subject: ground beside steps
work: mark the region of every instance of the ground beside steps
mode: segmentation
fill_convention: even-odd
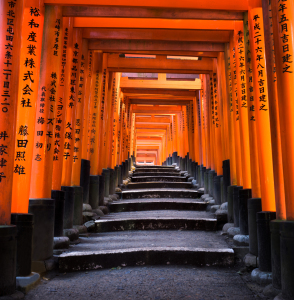
[[[109,205],[110,213],[95,221],[95,232],[89,237],[80,238],[81,242],[59,255],[59,269],[63,272],[109,268],[120,266],[157,265],[177,265],[216,266],[221,267],[234,265],[234,251],[230,248],[217,231],[217,221],[213,215],[205,211],[207,204],[200,199],[202,193],[198,191],[196,186],[189,182],[187,174],[173,167],[154,167],[138,167],[131,176],[131,183],[119,193],[121,199],[113,202]],[[182,181],[170,182],[167,178],[177,179]],[[156,181],[149,180],[156,173]],[[137,176],[141,174],[150,174],[150,176]],[[133,181],[140,177],[143,181]]]

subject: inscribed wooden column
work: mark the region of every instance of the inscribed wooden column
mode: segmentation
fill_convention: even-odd
[[[23,10],[22,1],[16,1],[6,0],[0,2],[0,23],[2,29],[0,33],[0,62],[1,66],[0,79],[0,160],[0,205],[1,209],[0,220],[0,225],[9,225],[11,221],[11,210],[14,158],[16,127],[16,118],[18,97],[19,75],[20,52],[21,34],[21,22]]]
[[[82,52],[82,34],[81,29],[74,28],[73,31],[72,47],[69,46],[69,51],[72,51],[72,58],[69,62],[71,66],[70,78],[70,82],[69,87],[66,87],[66,91],[67,90],[65,99],[67,108],[66,109],[65,125],[64,142],[63,167],[62,170],[62,186],[71,186],[71,179],[73,163],[76,159],[74,156],[74,140],[76,120],[78,85],[77,83],[79,74],[81,54]]]
[[[284,177],[286,212],[287,220],[294,221],[294,178],[293,173],[294,159],[293,155],[294,147],[294,121],[293,117],[294,105],[294,96],[293,92],[294,80],[294,75],[293,60],[294,56],[293,33],[294,6],[293,1],[277,1],[272,1],[273,23],[273,27],[275,48],[276,60],[275,60],[277,71],[277,80],[279,104],[280,128],[281,135],[282,153]]]
[[[60,70],[62,23],[62,8],[59,6],[46,6],[44,22],[43,42],[40,73],[40,77],[38,93],[35,130],[33,131],[34,137],[34,144],[32,166],[30,194],[30,198],[51,198],[53,164],[55,124],[58,88]]]
[[[249,37],[248,18],[248,13],[246,13],[244,19],[244,37],[245,47],[246,69],[246,78],[248,113],[249,137],[250,154],[251,172],[251,180],[252,198],[261,198],[260,181],[259,165],[258,156],[257,132],[256,130],[256,112],[254,100],[254,91],[255,87],[253,83],[253,74],[251,52],[250,41]]]
[[[268,96],[266,71],[264,37],[262,10],[262,8],[255,8],[249,11],[249,25],[250,41],[252,60],[255,99],[256,119],[258,148],[259,154],[259,164],[261,187],[262,209],[265,211],[275,211],[275,199],[273,175],[272,150],[271,145],[271,139],[269,115]]]
[[[251,189],[251,179],[250,156],[249,138],[248,117],[248,109],[246,83],[245,53],[244,38],[244,34],[243,23],[237,22],[235,26],[234,41],[235,52],[236,66],[236,76],[237,78],[235,83],[237,83],[237,96],[236,100],[238,99],[239,122],[240,138],[241,157],[242,173],[243,184],[242,185],[244,189]]]
[[[61,190],[62,173],[63,163],[64,147],[65,135],[64,137],[65,127],[65,119],[67,107],[66,102],[66,97],[68,97],[68,93],[70,81],[70,77],[71,67],[70,61],[72,60],[72,40],[73,22],[73,18],[63,18],[62,47],[62,54],[60,62],[60,69],[58,79],[57,104],[55,123],[54,146],[53,165],[52,186],[52,190]]]
[[[22,38],[21,42],[18,99],[17,111],[16,134],[16,143],[14,155],[12,202],[12,212],[17,213],[28,213],[29,199],[31,176],[31,169],[33,157],[34,139],[34,132],[36,116],[36,109],[39,81],[39,74],[41,57],[44,16],[44,6],[42,1],[38,0],[24,1],[24,11],[22,21],[22,28],[21,32]],[[13,48],[9,46],[8,50]]]

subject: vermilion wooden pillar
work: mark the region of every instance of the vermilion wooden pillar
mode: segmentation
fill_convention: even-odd
[[[230,137],[228,132],[229,128],[229,112],[228,93],[226,75],[225,61],[225,57],[223,52],[219,52],[218,55],[217,59],[218,67],[218,76],[220,84],[220,88],[222,100],[222,104],[220,108],[222,112],[221,116],[222,118],[221,124],[222,123],[223,124],[222,129],[222,144],[223,160],[225,159],[229,159],[230,155],[229,156],[229,151]]]
[[[216,160],[216,167],[215,172],[216,170],[218,176],[223,174],[222,164],[223,160],[223,157],[222,130],[223,125],[222,120],[222,100],[221,87],[219,75],[220,75],[220,70],[218,70],[217,61],[215,58],[214,63],[215,75],[213,76],[214,86],[214,110],[215,140],[215,144],[216,152],[215,150]]]
[[[232,92],[232,96],[233,120],[232,124],[234,128],[235,150],[236,163],[237,185],[241,186],[243,185],[242,166],[242,157],[240,139],[240,106],[238,102],[238,90],[236,64],[237,64],[236,57],[236,53],[235,55],[236,50],[234,44],[234,35],[231,35],[230,44],[230,58],[231,70]]]
[[[39,75],[41,55],[44,17],[44,8],[43,1],[37,0],[24,1],[24,11],[22,21],[21,39],[20,54],[19,85],[18,96],[16,129],[16,140],[14,156],[12,200],[12,212],[17,213],[28,213],[30,186],[32,159],[33,161],[34,136],[34,132],[36,116],[36,106],[38,93]]]
[[[73,22],[73,18],[63,17],[63,30],[61,38],[62,40],[62,54],[60,64],[60,73],[58,77],[57,107],[56,111],[55,124],[54,144],[53,165],[52,186],[52,190],[61,190],[62,172],[63,165],[63,161],[65,138],[65,134],[64,134],[66,125],[65,120],[66,113],[67,109],[67,104],[66,97],[68,97],[70,80],[71,65],[72,55],[73,55],[72,48],[72,40]]]
[[[66,110],[65,124],[64,143],[63,165],[62,172],[62,186],[71,186],[71,179],[73,163],[76,159],[74,156],[74,140],[76,120],[77,102],[77,96],[78,92],[77,87],[77,83],[79,75],[80,63],[81,56],[82,52],[82,33],[81,29],[74,28],[73,30],[72,49],[69,45],[69,51],[72,51],[72,60],[69,62],[71,66],[70,79],[70,83],[66,90],[65,97],[67,109]]]
[[[99,149],[99,174],[101,173],[103,168],[107,168],[106,137],[106,132],[110,130],[107,128],[108,120],[108,109],[107,111],[108,105],[108,98],[107,100],[108,89],[109,73],[107,70],[107,58],[108,54],[107,53],[103,53],[103,61],[102,78],[102,82],[101,99],[99,111],[100,115],[100,127],[99,132],[100,136]]]
[[[254,98],[256,113],[257,138],[259,155],[259,164],[261,187],[262,209],[265,211],[276,211],[275,201],[272,155],[271,140],[269,114],[268,97],[265,56],[263,21],[262,10],[261,8],[255,8],[251,10],[250,9],[248,18],[249,22],[250,43],[252,59],[253,75],[255,99]]]
[[[277,219],[286,219],[285,195],[284,182],[281,136],[280,127],[279,104],[276,70],[275,61],[272,24],[271,25],[272,13],[270,2],[263,1],[264,30],[265,38],[265,53],[267,69],[268,91],[269,110],[271,131],[273,164],[276,206],[276,215]]]
[[[258,152],[257,136],[256,125],[256,112],[254,100],[255,95],[254,92],[255,87],[253,81],[252,57],[251,52],[249,35],[248,20],[248,13],[246,13],[244,19],[244,36],[245,48],[246,70],[247,96],[248,114],[249,136],[250,155],[251,171],[251,180],[252,198],[261,198],[260,181],[259,163]]]
[[[215,129],[214,112],[215,114],[214,107],[214,89],[215,89],[214,85],[216,82],[214,83],[214,76],[215,78],[216,80],[216,75],[213,76],[212,72],[209,76],[210,88],[209,107],[209,113],[208,117],[210,129],[210,138],[209,143],[211,144],[206,146],[211,148],[210,150],[211,170],[216,170],[216,156],[215,137]]]
[[[112,127],[111,135],[111,139],[110,137],[111,143],[110,153],[111,159],[111,168],[114,168],[117,164],[117,156],[118,134],[119,118],[120,96],[120,81],[121,73],[115,73],[114,78],[114,82],[112,98],[113,106],[112,104],[111,123],[111,129]],[[134,136],[134,129],[135,115],[133,115],[132,118],[132,122],[133,126],[132,131],[132,143],[131,147],[133,150]],[[133,151],[132,149],[132,153],[133,155]]]
[[[232,74],[232,70],[231,66],[232,66],[230,51],[230,46],[231,45],[227,44],[225,54],[225,59],[226,71],[227,75],[226,77],[228,93],[228,98],[227,100],[229,113],[228,114],[228,134],[230,139],[229,148],[230,169],[231,185],[237,185],[237,180],[236,159],[235,150],[236,147],[235,142],[234,123],[233,102],[233,91]]]
[[[201,82],[200,101],[199,100],[200,108],[201,128],[201,135],[202,155],[202,160],[201,164],[207,168],[211,166],[208,167],[208,162],[207,157],[209,154],[208,150],[206,149],[207,133],[208,129],[206,108],[208,104],[207,101],[208,101],[206,96],[207,94],[205,84],[206,86],[206,79],[205,75],[200,75]],[[210,161],[209,164],[210,166]]]
[[[239,123],[240,137],[241,158],[242,172],[242,177],[243,181],[242,185],[244,189],[251,189],[251,177],[250,154],[250,149],[248,141],[249,139],[248,116],[248,109],[246,83],[245,53],[244,36],[244,30],[242,22],[237,22],[235,26],[234,39],[235,54],[236,66],[236,72],[237,94],[236,101],[238,100]]]
[[[93,94],[91,92],[91,87],[92,81],[91,79],[93,75],[93,51],[89,50],[87,54],[87,59],[88,63],[86,65],[84,80],[85,90],[84,97],[85,97],[83,121],[82,124],[83,129],[81,130],[83,131],[82,136],[82,159],[85,159],[90,160],[90,132],[91,108],[91,97],[93,97]]]
[[[60,6],[46,6],[44,22],[44,32],[41,62],[40,77],[37,102],[37,106],[35,130],[33,131],[34,137],[34,146],[32,163],[32,167],[30,193],[30,198],[51,198],[53,164],[54,146],[55,142],[54,138],[55,130],[56,109],[58,101],[57,97],[59,85],[60,67],[60,62],[62,47],[62,10]]]
[[[293,11],[294,7],[292,1],[284,1],[282,2],[274,0],[272,1],[273,23],[273,28],[275,48],[275,59],[277,74],[277,84],[278,90],[280,126],[284,179],[286,214],[287,220],[294,221],[294,205],[293,198],[294,194],[293,173],[294,160],[293,156],[294,144],[294,122],[293,117],[294,105],[293,98],[294,100],[293,90],[294,76],[293,59],[294,55],[293,36]]]
[[[80,68],[76,83],[76,89],[77,93],[76,98],[76,115],[74,135],[74,139],[73,148],[74,146],[73,155],[73,163],[71,179],[71,186],[79,186],[80,184],[81,164],[83,143],[82,145],[82,139],[84,116],[85,112],[88,107],[88,101],[85,97],[85,90],[86,86],[85,85],[86,69],[88,65],[88,42],[86,39],[82,39],[81,50]]]
[[[0,220],[0,225],[9,225],[11,221],[11,211],[12,191],[14,164],[15,134],[16,136],[16,120],[18,93],[19,79],[20,52],[21,38],[21,24],[23,9],[23,1],[14,1],[6,0],[0,2],[0,23],[2,29],[0,33],[0,62],[1,66],[0,79],[0,136],[0,205],[1,209]]]

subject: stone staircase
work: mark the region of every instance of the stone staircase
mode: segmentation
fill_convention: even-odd
[[[138,166],[130,176],[130,181],[119,194],[119,200],[113,202],[108,205],[110,213],[95,221],[95,231],[88,237],[80,237],[80,243],[73,246],[58,256],[59,268],[62,272],[99,269],[121,266],[168,264],[190,264],[198,266],[232,266],[234,262],[234,251],[229,247],[220,234],[216,232],[218,227],[217,220],[212,213],[206,212],[207,204],[200,198],[203,193],[198,190],[196,185],[191,182],[188,174],[174,167],[166,166]]]

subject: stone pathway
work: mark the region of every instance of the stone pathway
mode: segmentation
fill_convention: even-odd
[[[118,267],[111,269],[85,272],[63,273],[56,273],[52,272],[43,279],[41,284],[25,296],[25,300],[32,300],[37,299],[48,300],[71,299],[88,300],[86,299],[113,300],[121,299],[125,300],[129,299],[134,300],[148,299],[157,300],[176,300],[180,299],[215,300],[219,299],[234,300],[245,300],[260,299],[259,295],[250,290],[236,269],[223,269],[211,267],[201,268],[189,266],[143,266],[139,267]]]
[[[137,183],[138,174],[154,174],[165,177],[176,174],[177,183],[174,187],[160,180],[155,181],[153,187],[149,180],[147,190],[142,177],[139,184],[141,188],[132,189],[125,188],[120,195],[121,200],[115,201],[109,205],[110,213],[95,221],[96,232],[84,237],[80,237],[80,243],[72,246],[58,255],[60,273],[54,272],[47,274],[41,285],[29,292],[25,299],[108,299],[226,299],[255,299],[255,294],[244,283],[234,267],[234,252],[217,230],[217,220],[214,215],[205,211],[207,204],[200,198],[203,192],[197,191],[197,187],[188,181],[188,175],[173,168],[154,167],[150,168],[139,167],[130,178]]]

